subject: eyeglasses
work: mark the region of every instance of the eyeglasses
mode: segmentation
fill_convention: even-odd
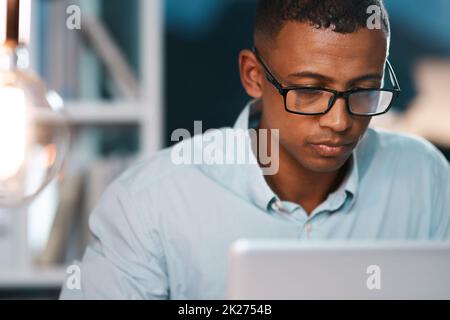
[[[303,87],[299,86],[285,87],[278,81],[260,55],[257,49],[254,47],[253,52],[264,69],[267,80],[274,86],[283,97],[286,111],[292,113],[302,115],[323,115],[329,112],[339,98],[344,98],[349,114],[362,117],[372,117],[381,115],[386,113],[390,110],[401,91],[399,84],[391,64],[387,60],[387,65],[391,81],[393,85],[394,89],[372,89],[358,88],[346,91],[341,91],[320,87]]]

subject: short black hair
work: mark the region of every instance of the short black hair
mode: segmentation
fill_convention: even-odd
[[[389,38],[390,32],[390,26],[388,14],[382,0],[258,0],[257,5],[255,29],[255,38],[261,35],[273,39],[277,36],[285,24],[290,21],[305,22],[318,29],[329,29],[339,33],[353,33],[366,26],[370,15],[367,11],[369,7],[374,5],[380,8],[381,17],[384,30]]]

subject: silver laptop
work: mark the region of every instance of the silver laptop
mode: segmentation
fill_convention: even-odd
[[[228,299],[256,299],[370,299],[450,299],[450,243],[428,242],[424,243],[410,242],[372,242],[368,243],[348,242],[308,242],[292,240],[240,240],[231,246],[228,285]]]

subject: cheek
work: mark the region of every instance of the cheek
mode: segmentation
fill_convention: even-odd
[[[266,120],[277,120],[283,116],[284,110],[284,100],[282,96],[274,87],[269,84],[264,84],[262,99],[264,107],[264,114],[267,114]]]
[[[357,136],[360,138],[363,136],[367,129],[371,121],[371,118],[359,118],[355,120],[354,119],[353,129],[352,127],[354,134],[352,135]]]
[[[265,88],[265,92],[262,97],[263,105],[263,121],[268,128],[280,130],[280,141],[283,145],[295,147],[299,147],[302,145],[305,138],[313,128],[314,122],[314,117],[307,117],[290,113],[285,110],[284,101],[283,97],[273,88]]]
[[[313,118],[308,118],[304,116],[293,114],[286,111],[283,104],[283,100],[279,101],[276,100],[273,104],[265,104],[263,115],[263,120],[266,127],[279,130],[281,145],[292,151],[298,152],[305,144],[306,137],[313,131],[314,123]]]

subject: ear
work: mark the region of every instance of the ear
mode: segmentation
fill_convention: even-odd
[[[239,57],[239,66],[241,81],[244,88],[248,95],[256,99],[258,99],[262,97],[263,92],[262,87],[263,73],[259,64],[257,60],[252,51],[246,49],[241,51]]]

